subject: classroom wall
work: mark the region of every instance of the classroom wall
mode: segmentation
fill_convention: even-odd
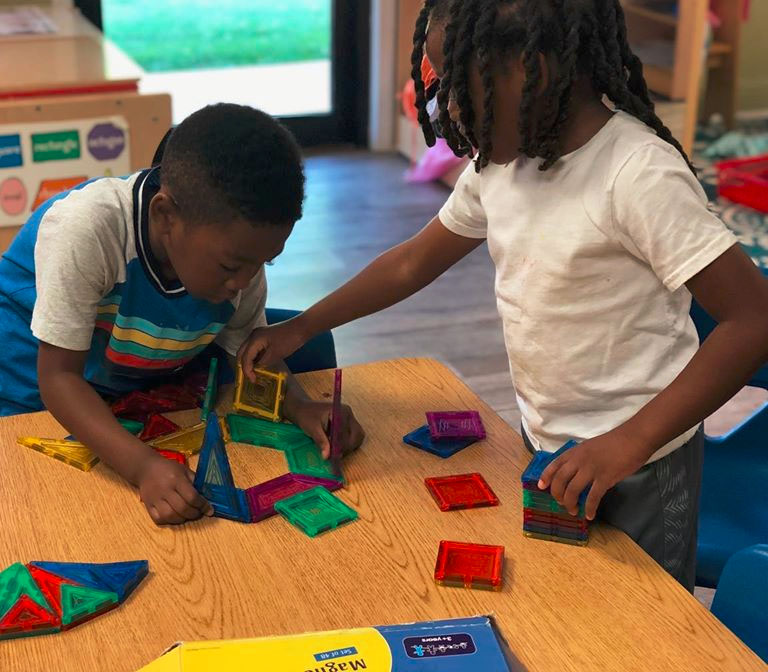
[[[742,33],[740,74],[738,104],[738,109],[743,111],[754,110],[768,110],[768,51],[766,47],[766,34],[768,34],[768,0],[759,0],[751,3],[751,12],[749,21],[744,24]]]

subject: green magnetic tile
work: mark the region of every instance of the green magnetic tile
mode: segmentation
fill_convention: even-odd
[[[272,448],[278,450],[288,451],[307,442],[312,442],[311,438],[295,425],[284,423],[278,423],[256,418],[233,414],[229,414],[226,419],[231,433],[232,441],[247,444]]]
[[[218,388],[218,358],[211,358],[209,366],[209,372],[203,404],[201,414],[201,422],[207,421],[208,415],[214,408],[217,400]]]
[[[88,587],[63,583],[61,587],[62,617],[62,626],[72,625],[91,616],[98,614],[111,607],[119,602],[118,595],[112,592],[100,590]]]
[[[324,459],[319,449],[314,442],[308,442],[296,447],[286,452],[289,469],[292,473],[303,474],[317,477],[333,479],[343,481],[343,477],[335,475],[330,461]]]
[[[118,419],[118,421],[126,430],[132,434],[137,435],[141,434],[144,428],[144,424],[138,421],[126,419]]]
[[[524,507],[555,513],[560,513],[568,515],[567,510],[560,505],[552,496],[546,493],[536,493],[523,488],[523,503]],[[578,516],[583,518],[585,514],[584,506],[580,506]]]
[[[358,513],[323,487],[316,487],[275,503],[275,509],[288,520],[303,531],[310,537],[314,537],[323,532],[334,529],[348,522],[358,519]]]
[[[51,607],[27,568],[22,563],[14,563],[0,573],[0,621],[16,602],[20,596],[26,594],[38,605],[50,611]]]

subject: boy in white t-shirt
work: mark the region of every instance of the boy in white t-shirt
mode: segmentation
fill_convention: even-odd
[[[591,485],[586,507],[588,518],[599,517],[625,531],[686,587],[693,589],[702,452],[701,421],[733,395],[768,357],[768,284],[721,222],[708,211],[706,199],[679,144],[653,112],[639,62],[627,45],[623,14],[618,0],[593,0],[565,5],[547,0],[500,0],[496,2],[427,0],[417,24],[413,62],[419,112],[427,141],[434,142],[433,121],[457,154],[477,153],[437,218],[413,238],[385,253],[353,280],[291,322],[255,333],[239,353],[244,364],[269,363],[291,352],[314,334],[387,307],[417,292],[486,240],[496,268],[496,294],[527,444],[531,450],[554,451],[571,438],[582,442],[544,471],[540,485],[574,513],[580,492]],[[701,349],[689,313],[692,295],[720,323]]]

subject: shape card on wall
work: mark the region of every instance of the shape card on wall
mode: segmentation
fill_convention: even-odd
[[[86,180],[97,177],[129,175],[131,171],[129,127],[124,117],[112,116],[91,119],[0,125],[0,227],[23,225],[32,212],[49,198]]]

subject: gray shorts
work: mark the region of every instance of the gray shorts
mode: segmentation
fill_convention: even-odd
[[[690,592],[694,590],[696,565],[697,533],[703,457],[704,436],[701,428],[691,440],[668,455],[644,467],[619,483],[606,493],[598,509],[597,518],[623,531]],[[534,450],[527,436],[523,433],[525,444],[530,452]]]

